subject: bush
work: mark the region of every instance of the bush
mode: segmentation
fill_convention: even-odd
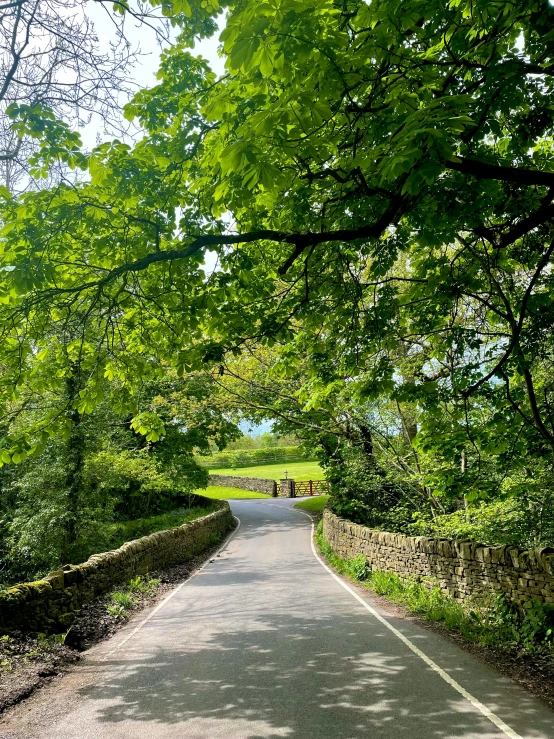
[[[534,505],[523,497],[496,501],[492,503],[484,503],[433,518],[419,514],[415,514],[415,522],[406,527],[406,534],[436,536],[444,538],[469,540],[488,545],[508,544],[523,547],[534,547],[550,545],[554,542],[554,502],[549,496],[539,505]]]
[[[412,488],[388,475],[376,464],[374,459],[358,448],[350,448],[345,450],[340,458],[326,463],[325,470],[326,479],[331,483],[332,496],[330,502],[331,510],[337,515],[370,527],[399,531],[413,520],[413,514],[421,506],[421,500]]]

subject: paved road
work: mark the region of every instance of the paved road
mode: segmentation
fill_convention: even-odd
[[[554,713],[438,635],[377,609],[386,623],[367,610],[370,598],[359,600],[327,572],[311,551],[309,518],[291,509],[291,501],[232,501],[242,525],[223,552],[155,611],[138,615],[121,633],[89,651],[82,666],[21,705],[0,726],[0,736],[7,739],[168,739],[271,739],[279,737],[294,739],[504,739],[553,739]],[[420,650],[432,663],[427,663],[410,646]],[[473,704],[459,689],[473,696]]]

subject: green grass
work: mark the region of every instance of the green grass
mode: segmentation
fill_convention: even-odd
[[[219,486],[210,486],[205,489],[200,489],[194,492],[200,495],[213,499],[219,500],[224,499],[267,499],[272,497],[265,494],[235,488]]]
[[[106,609],[109,614],[115,616],[125,619],[129,616],[129,612],[135,608],[139,603],[142,596],[146,596],[154,592],[160,584],[162,580],[155,578],[151,578],[148,573],[146,576],[137,576],[131,579],[127,585],[121,590],[112,592],[110,598],[110,603],[108,603]]]
[[[311,497],[304,500],[300,501],[293,506],[296,508],[301,509],[307,511],[322,512],[329,498],[329,495],[319,495],[317,496]]]
[[[280,463],[270,464],[238,468],[237,469],[227,468],[211,469],[210,473],[246,477],[256,477],[277,480],[284,478],[284,472],[288,470],[288,477],[298,481],[311,480],[320,480],[325,478],[318,462],[312,461],[300,461],[302,462]]]
[[[351,559],[344,559],[336,554],[329,543],[324,539],[320,522],[316,535],[317,545],[332,567],[345,576],[393,602],[400,603],[410,611],[430,621],[441,622],[449,629],[459,632],[467,641],[506,651],[547,654],[554,659],[554,609],[537,601],[529,603],[523,613],[501,596],[491,597],[490,603],[461,604],[441,591],[430,577],[426,582],[407,577],[403,579],[395,573],[372,570],[362,553]]]
[[[114,523],[107,526],[107,548],[116,549],[126,542],[160,531],[176,527],[217,510],[213,504],[206,507],[196,507],[182,511],[174,511],[147,518],[138,519]]]

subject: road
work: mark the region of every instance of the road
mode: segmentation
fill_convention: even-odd
[[[311,521],[287,500],[232,501],[232,508],[242,523],[221,554],[159,606],[138,615],[112,639],[91,649],[80,666],[17,707],[0,725],[0,736],[6,739],[220,739],[271,739],[279,737],[294,739],[504,739],[553,739],[554,713],[511,683],[436,633],[384,611],[359,589],[348,590],[317,560],[311,546]]]

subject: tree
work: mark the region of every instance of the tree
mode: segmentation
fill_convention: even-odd
[[[60,123],[80,126],[89,121],[94,113],[110,132],[124,133],[121,105],[137,89],[128,75],[140,53],[127,39],[126,20],[151,28],[153,40],[168,40],[168,18],[143,2],[109,2],[102,0],[3,0],[0,4],[0,170],[6,189],[17,191],[39,184],[41,171],[35,167],[36,154],[44,137],[70,133]],[[49,180],[63,176],[64,167],[49,170]],[[102,26],[103,45],[95,26]],[[74,149],[80,143],[78,137],[73,136]]]
[[[446,510],[426,482],[426,477],[436,462],[431,455],[414,448],[411,436],[405,432],[415,413],[407,404],[376,399],[370,400],[359,394],[359,386],[367,379],[360,368],[357,376],[339,376],[335,365],[340,366],[340,359],[332,350],[314,357],[307,352],[295,352],[293,364],[289,346],[275,346],[270,350],[248,348],[240,358],[227,358],[221,369],[213,373],[214,379],[228,397],[230,405],[247,418],[255,422],[273,419],[276,432],[293,432],[305,448],[318,458],[331,485],[333,510],[340,515],[374,526],[386,526],[393,530],[410,523],[413,513],[420,512],[427,518]],[[323,384],[320,379],[322,374],[332,375],[334,381]]]
[[[442,488],[459,495],[458,458],[465,444],[478,449],[489,441],[470,420],[490,408],[486,431],[499,424],[498,443],[541,455],[554,449],[551,372],[553,214],[552,125],[554,10],[543,0],[508,2],[481,0],[373,0],[260,3],[231,3],[222,39],[228,74],[219,80],[187,50],[195,33],[209,28],[220,9],[218,3],[173,3],[189,18],[177,43],[163,55],[157,87],[140,92],[125,109],[148,133],[134,148],[114,142],[98,147],[87,160],[90,182],[4,200],[3,262],[11,268],[2,273],[5,393],[21,392],[21,355],[42,344],[46,326],[82,311],[84,337],[101,326],[101,342],[82,344],[91,369],[86,391],[93,406],[98,380],[105,373],[130,386],[151,368],[139,358],[145,352],[172,363],[179,373],[221,362],[226,353],[239,352],[246,341],[291,343],[291,353],[309,350],[314,359],[333,348],[340,361],[332,371],[358,378],[359,395],[415,404],[423,411],[417,437],[443,455],[449,476]],[[220,266],[207,280],[200,265],[207,248],[217,252]],[[394,370],[401,355],[414,365],[403,378]],[[40,156],[47,165],[59,152],[47,141]],[[6,453],[20,455],[23,441],[7,438]],[[335,379],[323,362],[318,381],[324,386]],[[448,423],[435,420],[444,405],[449,409]]]

